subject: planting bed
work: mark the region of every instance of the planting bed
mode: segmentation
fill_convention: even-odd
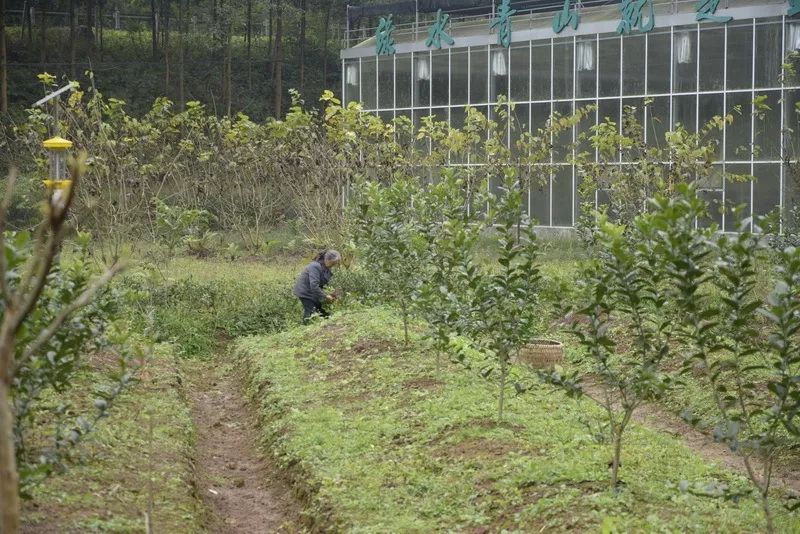
[[[387,310],[374,309],[338,315],[332,320],[266,337],[247,338],[238,343],[238,353],[250,376],[250,393],[260,404],[263,436],[307,500],[309,521],[318,528],[356,532],[445,531],[498,532],[505,530],[530,532],[619,530],[634,531],[755,532],[764,524],[757,501],[746,495],[736,503],[681,491],[680,487],[722,483],[733,489],[748,490],[750,484],[740,475],[709,464],[673,436],[635,425],[628,436],[618,492],[609,489],[610,445],[596,441],[586,423],[599,407],[590,400],[573,401],[545,385],[509,401],[504,422],[496,423],[496,384],[458,365],[445,366],[440,377],[435,374],[435,357],[420,334],[412,332],[411,345],[404,347],[402,323]],[[800,530],[800,524],[777,504],[776,528],[785,532]]]

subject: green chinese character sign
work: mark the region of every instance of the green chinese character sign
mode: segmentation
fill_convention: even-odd
[[[787,16],[794,16],[800,13],[800,0],[789,0],[789,8],[787,12]]]
[[[578,12],[570,9],[570,0],[564,0],[563,9],[555,14],[553,19],[552,26],[554,32],[558,34],[565,29],[568,25],[577,30],[580,19]]]
[[[653,0],[622,0],[620,7],[622,17],[617,29],[617,34],[627,34],[637,28],[643,33],[647,33],[654,28],[654,13]],[[649,16],[646,20],[642,13],[643,9],[649,5]]]
[[[696,18],[697,21],[703,21],[705,20],[720,23],[726,23],[733,19],[731,16],[719,16],[715,15],[720,0],[700,0],[694,5],[697,13]]]
[[[512,30],[510,17],[516,13],[516,10],[510,7],[510,0],[503,0],[499,7],[497,15],[491,24],[490,28],[497,28],[498,44],[506,48],[510,47]]]
[[[447,44],[452,46],[454,43],[454,39],[446,33],[445,29],[449,19],[449,15],[443,13],[440,8],[437,12],[436,19],[428,32],[428,37],[426,41],[426,46],[429,47],[434,46],[440,50],[442,46],[442,40],[444,40]]]
[[[390,14],[387,18],[381,18],[376,32],[376,51],[377,55],[391,55],[395,54],[395,44],[393,34],[395,27]]]

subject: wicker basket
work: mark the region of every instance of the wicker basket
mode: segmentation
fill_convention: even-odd
[[[550,340],[539,339],[533,341],[526,346],[520,349],[517,359],[518,362],[522,363],[534,368],[547,368],[563,362],[563,346],[561,342]]]

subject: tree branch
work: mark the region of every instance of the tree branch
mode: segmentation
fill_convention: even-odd
[[[54,334],[73,313],[89,304],[96,293],[103,287],[118,273],[125,267],[122,263],[115,263],[110,267],[86,289],[81,294],[78,298],[62,309],[46,328],[40,332],[36,339],[30,344],[26,348],[22,355],[15,364],[15,373],[21,365],[29,359],[47,343]]]
[[[12,198],[17,176],[16,169],[12,169],[7,179],[6,189],[2,203],[0,206],[0,295],[5,303],[6,308],[10,305],[11,299],[6,282],[7,264],[5,253],[5,241],[6,217]]]

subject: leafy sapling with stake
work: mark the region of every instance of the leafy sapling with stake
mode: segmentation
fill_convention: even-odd
[[[473,262],[474,249],[484,226],[477,217],[475,208],[465,206],[465,184],[456,174],[454,169],[445,169],[439,182],[428,189],[427,209],[430,214],[425,232],[430,246],[430,272],[421,287],[415,303],[418,310],[427,323],[436,356],[437,377],[441,374],[441,355],[449,350],[452,338],[463,333],[465,328],[464,320],[468,317],[470,296],[469,291],[469,280],[476,267]],[[485,200],[481,194],[471,197],[480,203]]]
[[[708,233],[688,226],[673,228],[663,233],[663,248],[671,253],[666,256],[672,298],[683,317],[683,335],[690,351],[684,362],[684,371],[699,371],[697,378],[710,391],[715,413],[711,417],[715,439],[728,445],[732,452],[740,456],[763,509],[767,532],[775,532],[775,515],[770,504],[774,463],[781,449],[795,446],[800,435],[796,420],[800,409],[800,359],[797,335],[800,330],[800,254],[791,246],[778,255],[777,280],[765,303],[756,294],[758,274],[756,266],[759,256],[767,247],[766,237],[752,220],[746,219],[740,222],[737,234],[711,237]],[[683,416],[692,424],[698,425],[702,422],[688,408]],[[768,334],[765,339],[759,315],[768,321]],[[709,293],[704,286],[712,286],[716,293]]]
[[[512,356],[531,339],[537,318],[537,297],[542,276],[537,263],[539,251],[537,240],[533,227],[523,216],[522,203],[523,195],[517,183],[517,172],[515,168],[505,168],[500,196],[490,199],[487,221],[494,225],[499,246],[498,268],[473,269],[468,275],[473,300],[468,333],[491,358],[481,369],[481,374],[486,377],[497,374],[499,382],[498,419],[502,421],[511,360]],[[517,226],[522,217],[524,223],[518,235]]]
[[[673,328],[671,319],[665,311],[667,301],[663,289],[664,276],[655,250],[653,236],[672,225],[693,222],[695,213],[683,204],[663,197],[656,200],[651,213],[638,215],[630,229],[610,222],[604,214],[597,215],[593,239],[595,243],[594,256],[582,273],[585,300],[577,312],[586,317],[586,321],[574,323],[573,330],[584,350],[582,358],[591,364],[596,383],[591,385],[576,373],[564,374],[558,371],[539,374],[545,381],[566,390],[570,396],[578,397],[589,389],[604,408],[612,445],[611,473],[610,482],[612,488],[617,490],[625,435],[636,409],[663,396],[674,380],[671,374],[663,365],[668,357]],[[620,337],[623,332],[633,337],[631,348],[623,349]]]
[[[381,291],[387,300],[399,306],[402,314],[405,345],[409,344],[409,323],[413,302],[422,282],[421,272],[426,268],[429,260],[429,248],[420,214],[424,212],[422,208],[426,201],[415,179],[403,177],[384,187],[375,182],[363,183],[357,193],[354,216],[355,228],[355,242],[363,248],[366,261],[376,272],[380,280]]]

